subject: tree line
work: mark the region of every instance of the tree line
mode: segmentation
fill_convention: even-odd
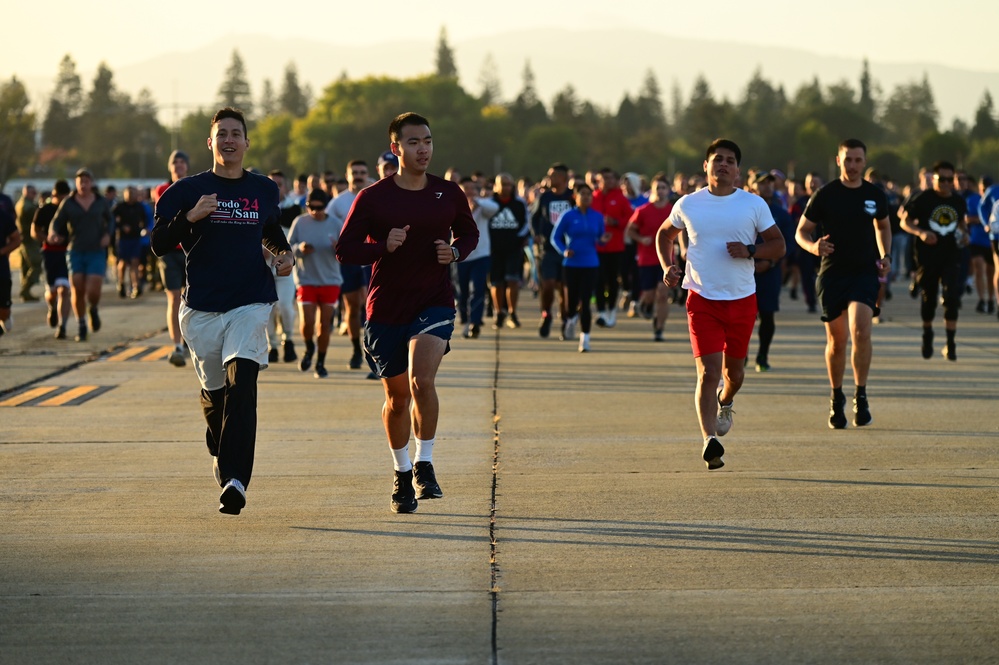
[[[212,113],[222,105],[243,108],[250,122],[250,164],[263,171],[278,168],[290,173],[340,171],[351,158],[373,159],[387,148],[387,124],[399,112],[413,109],[430,118],[436,138],[436,169],[502,171],[537,178],[556,160],[581,170],[604,167],[649,174],[659,171],[699,171],[705,145],[721,135],[737,141],[754,166],[781,168],[800,177],[813,170],[828,176],[837,143],[845,137],[861,138],[870,146],[868,162],[901,182],[911,181],[916,168],[944,158],[975,174],[999,175],[999,124],[991,95],[986,89],[971,124],[959,120],[943,130],[928,78],[899,85],[886,95],[872,78],[865,60],[856,85],[843,81],[824,85],[817,77],[790,93],[756,71],[737,100],[718,99],[704,75],[699,76],[686,100],[674,84],[668,104],[651,68],[637,91],[626,93],[615,110],[581,99],[569,83],[546,104],[539,96],[530,62],[524,63],[521,88],[512,99],[503,99],[494,59],[487,55],[478,78],[479,90],[469,91],[460,86],[454,54],[443,28],[438,39],[433,73],[408,79],[381,76],[352,79],[342,74],[314,98],[310,87],[300,84],[294,63],[288,63],[278,89],[265,80],[260,96],[254,97],[240,52],[235,50],[214,104],[186,114],[174,128],[164,127],[157,118],[158,105],[146,88],[133,97],[117,88],[111,69],[103,62],[87,92],[70,54],[60,61],[53,92],[41,119],[31,112],[27,90],[15,76],[0,85],[0,184],[12,177],[64,177],[85,163],[101,178],[156,177],[164,173],[166,157],[174,147],[188,151],[195,171],[210,168],[210,154],[204,149]]]

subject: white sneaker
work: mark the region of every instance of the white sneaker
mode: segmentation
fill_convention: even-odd
[[[566,323],[565,330],[565,340],[571,340],[575,338],[577,322],[578,322],[578,316],[573,316],[568,319]]]
[[[720,437],[726,435],[732,427],[734,410],[733,411],[734,401],[728,405],[722,405],[719,398],[719,405],[716,426],[716,434]]]
[[[225,485],[220,496],[220,501],[219,512],[226,514],[238,515],[243,507],[246,505],[246,499],[245,488],[239,480],[235,479],[230,479]]]
[[[590,351],[589,337],[589,333],[581,333],[579,343],[578,349],[580,353],[586,352]]]

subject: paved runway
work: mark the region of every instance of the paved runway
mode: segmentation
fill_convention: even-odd
[[[246,507],[239,517],[219,515],[193,369],[172,367],[156,353],[166,344],[161,293],[128,302],[105,295],[105,329],[83,344],[52,341],[41,305],[15,305],[15,334],[0,338],[0,401],[21,402],[0,407],[0,663],[995,663],[999,660],[999,434],[995,416],[999,377],[999,320],[975,313],[969,296],[959,324],[958,362],[920,358],[917,305],[900,289],[874,334],[875,360],[868,390],[875,424],[865,429],[828,430],[822,323],[785,294],[768,374],[750,373],[737,402],[723,470],[705,471],[693,407],[694,372],[682,309],[674,307],[663,344],[653,343],[649,322],[623,318],[614,330],[594,329],[591,354],[577,354],[575,343],[538,339],[530,294],[524,294],[520,330],[487,331],[477,340],[455,339],[439,375],[442,415],[434,461],[446,498],[422,502],[416,515],[390,513],[391,462],[380,423],[381,386],[346,368],[349,346],[336,337],[324,382],[281,362],[260,374],[257,460]]]

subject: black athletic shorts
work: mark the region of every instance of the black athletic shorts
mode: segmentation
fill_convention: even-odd
[[[825,322],[834,320],[847,310],[850,302],[857,302],[867,305],[872,309],[874,316],[879,316],[880,310],[877,306],[880,285],[877,273],[871,273],[860,275],[847,275],[823,273],[816,278],[816,295],[822,310],[821,320]]]

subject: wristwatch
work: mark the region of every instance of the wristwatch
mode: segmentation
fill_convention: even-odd
[[[749,253],[749,259],[753,259],[755,255],[756,251],[756,245],[754,244],[750,244],[746,245],[748,253]]]
[[[459,251],[455,246],[451,246],[450,248],[452,253],[453,258],[453,262],[455,262],[459,261],[460,255]]]

